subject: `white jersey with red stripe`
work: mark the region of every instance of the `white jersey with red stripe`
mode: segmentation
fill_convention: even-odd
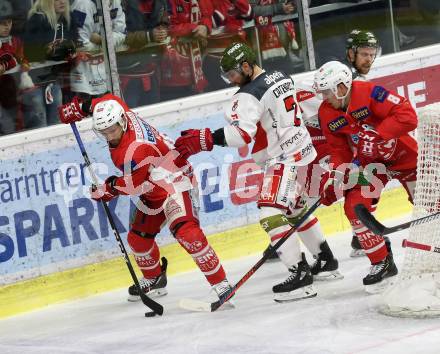
[[[242,87],[232,98],[231,103],[226,112],[225,118],[231,124],[224,129],[226,144],[231,147],[241,147],[254,141],[252,156],[256,163],[263,164],[270,161],[303,166],[312,162],[316,155],[310,135],[302,120],[301,112],[298,106],[294,82],[289,76],[280,71],[262,72],[253,80]]]

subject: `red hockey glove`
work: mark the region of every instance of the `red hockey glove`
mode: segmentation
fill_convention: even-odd
[[[343,196],[343,187],[345,178],[345,174],[336,170],[328,171],[321,177],[320,186],[321,200],[321,204],[329,206],[335,202]]]
[[[202,151],[211,151],[213,148],[213,137],[209,127],[201,130],[196,129],[192,129],[186,130],[181,132],[181,137],[178,138],[174,144],[176,149],[179,153],[182,158],[187,159],[191,156],[198,153]]]
[[[81,121],[83,118],[87,117],[87,114],[81,109],[81,105],[82,103],[76,95],[71,102],[58,107],[58,111],[61,123],[69,124],[77,121]]]
[[[107,202],[111,200],[118,195],[118,194],[114,187],[114,184],[117,177],[115,176],[111,176],[106,179],[106,180],[104,184],[98,186],[92,185],[92,187],[90,187],[90,195],[93,200],[97,201],[101,201]]]

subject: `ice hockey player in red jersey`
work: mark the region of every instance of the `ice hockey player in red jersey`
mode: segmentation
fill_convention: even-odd
[[[221,68],[224,78],[240,88],[233,97],[225,115],[228,125],[215,131],[208,129],[191,129],[182,132],[175,145],[184,159],[199,152],[212,150],[214,146],[242,147],[254,141],[252,155],[255,162],[264,167],[264,176],[259,198],[257,203],[260,210],[260,224],[268,234],[273,245],[283,237],[307,210],[303,196],[302,184],[297,183],[298,168],[312,162],[316,155],[308,132],[302,121],[296,100],[294,84],[291,78],[283,72],[277,71],[266,72],[257,65],[255,53],[244,43],[232,43],[224,52],[221,62]],[[312,254],[317,255],[324,247],[329,256],[328,262],[332,267],[329,271],[337,271],[338,264],[323,236],[317,219],[312,215],[300,227],[297,234],[293,234],[278,250],[280,258],[289,270],[289,277],[282,283],[274,286],[275,301],[282,302],[315,296],[316,292],[312,286],[313,280],[309,265],[300,249],[298,235]]]
[[[320,179],[319,170],[317,169],[312,170],[313,166],[318,164],[326,170],[330,157],[325,136],[323,134],[319,124],[318,111],[322,101],[315,93],[313,87],[313,82],[304,81],[296,83],[297,95],[297,100],[302,112],[304,122],[311,136],[317,155],[314,162],[310,165],[308,173],[310,178],[308,182],[309,185],[316,184],[315,182]],[[368,74],[375,59],[381,52],[379,41],[372,32],[364,30],[354,29],[349,34],[346,40],[346,60],[350,68],[353,75],[353,80],[358,80],[363,81],[367,80],[366,75]],[[355,233],[353,232],[351,243],[350,257],[356,257],[365,256],[365,253],[361,246]],[[308,193],[319,199],[319,191]],[[387,247],[391,247],[389,239],[385,237]],[[269,245],[265,252],[269,252],[271,246]],[[276,255],[270,259],[277,259]]]
[[[167,294],[166,260],[162,257],[162,268],[160,264],[160,251],[155,239],[162,226],[167,223],[173,236],[192,258],[220,298],[230,287],[220,261],[200,227],[198,217],[198,190],[192,174],[192,167],[187,161],[181,158],[175,150],[172,142],[127,107],[125,103],[114,95],[108,94],[100,98],[82,102],[76,98],[71,102],[60,107],[59,111],[61,121],[65,124],[81,120],[89,115],[93,116],[93,129],[107,140],[111,157],[115,166],[122,172],[122,176],[109,176],[103,184],[91,189],[91,197],[96,201],[102,200],[106,202],[120,195],[139,195],[139,201],[128,232],[127,239],[137,264],[142,272],[143,278],[139,281],[143,290],[149,295],[163,295]],[[140,297],[134,285],[129,288],[129,300],[135,300]]]
[[[323,182],[324,195],[321,200],[323,204],[330,205],[341,197],[345,196],[344,211],[372,265],[370,273],[362,280],[368,292],[380,291],[387,284],[382,280],[397,274],[397,269],[394,263],[392,253],[388,251],[383,237],[373,233],[360,222],[354,212],[354,205],[361,203],[372,209],[384,186],[390,178],[397,178],[407,191],[410,202],[413,198],[416,178],[417,152],[417,142],[408,134],[417,127],[417,115],[407,99],[371,82],[353,81],[350,69],[342,63],[334,61],[324,64],[316,73],[314,79],[315,91],[322,96],[324,101],[319,108],[319,119],[321,128],[327,140],[331,155],[330,162],[332,171],[327,174],[328,180]]]

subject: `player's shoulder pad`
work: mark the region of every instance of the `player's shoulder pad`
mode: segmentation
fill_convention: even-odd
[[[379,102],[383,103],[386,98],[388,97],[389,93],[389,91],[384,88],[384,87],[376,85],[377,86],[374,86],[372,91],[371,93],[371,97],[375,100]]]
[[[291,80],[290,76],[279,70],[276,70],[268,72],[264,72],[255,79],[250,82],[242,87],[240,89],[237,93],[247,93],[255,97],[259,101],[270,88],[276,83],[287,79]]]

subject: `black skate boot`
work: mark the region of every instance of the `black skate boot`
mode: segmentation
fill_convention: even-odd
[[[305,257],[304,253],[302,253],[302,260],[296,266],[292,266],[289,270],[290,274],[288,278],[283,282],[274,286],[273,285],[274,299],[277,302],[289,302],[305,298],[315,297],[317,293],[312,285],[313,281],[313,277],[310,271],[310,269]]]
[[[366,292],[373,294],[379,293],[383,291],[390,283],[390,279],[386,279],[394,276],[398,274],[398,270],[394,262],[392,254],[388,254],[386,258],[380,262],[376,263],[371,266],[369,274],[363,278],[363,283],[365,287]]]
[[[268,257],[266,262],[271,262],[278,261],[280,260],[278,254],[275,252],[274,252]],[[270,243],[267,248],[264,250],[263,255],[264,256],[269,253],[272,249],[272,247]]]
[[[350,253],[350,257],[356,258],[357,257],[361,257],[365,256],[365,253],[361,246],[359,241],[356,235],[354,234],[353,233],[351,244],[352,249]]]
[[[333,256],[332,252],[328,245],[327,241],[324,241],[320,246],[321,252],[317,256],[313,256],[316,260],[311,268],[311,272],[314,280],[321,280],[326,281],[331,280],[342,279],[343,275],[338,271],[338,263],[337,259]]]
[[[139,283],[144,293],[150,297],[159,297],[167,294],[166,284],[167,286],[167,279],[166,272],[168,263],[166,258],[162,256],[161,261],[161,272],[159,276],[151,279],[141,278],[139,279]],[[139,301],[140,299],[138,288],[133,283],[128,289],[129,296],[127,300],[131,302]]]

